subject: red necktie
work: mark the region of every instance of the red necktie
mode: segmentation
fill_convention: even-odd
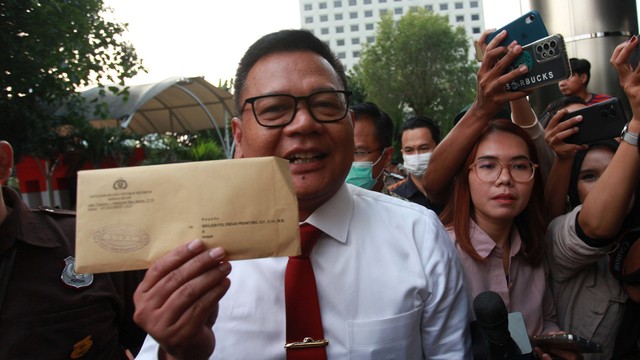
[[[286,335],[287,344],[286,348],[287,360],[302,359],[326,359],[326,351],[320,311],[315,278],[311,262],[309,256],[316,241],[322,232],[310,224],[303,223],[300,227],[300,232],[302,255],[289,258],[285,274]]]

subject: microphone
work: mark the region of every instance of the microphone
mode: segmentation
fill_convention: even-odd
[[[528,344],[515,341],[511,334],[512,332],[520,334],[524,334],[527,343],[528,339],[521,313],[515,313],[509,314],[501,297],[496,293],[492,291],[486,291],[477,295],[473,302],[473,309],[476,317],[476,321],[472,322],[472,336],[474,344],[474,359],[532,359],[530,343]],[[518,314],[521,321],[518,322]]]

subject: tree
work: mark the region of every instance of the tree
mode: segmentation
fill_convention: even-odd
[[[389,13],[382,16],[376,35],[375,43],[366,45],[361,53],[359,65],[350,73],[351,77],[358,78],[356,83],[362,84],[369,101],[375,102],[397,121],[397,117],[391,114],[425,115],[434,119],[445,133],[451,128],[454,116],[461,108],[473,100],[475,89],[475,75],[477,67],[468,57],[469,42],[462,27],[452,28],[449,24],[446,16],[439,16],[430,11],[419,8],[411,11],[395,22]]]
[[[79,88],[106,82],[124,84],[124,79],[129,78],[144,69],[132,45],[122,39],[121,35],[126,31],[126,25],[107,20],[103,17],[113,11],[105,7],[102,0],[5,0],[0,3],[0,84],[0,121],[1,137],[13,144],[17,159],[26,154],[45,161],[43,168],[51,200],[51,176],[63,155],[77,153],[79,140],[89,129],[82,110],[84,100],[76,93]],[[55,116],[55,111],[63,105],[67,108],[65,115]],[[96,112],[104,111],[104,107],[99,101],[96,105]]]
[[[58,130],[63,125],[72,125],[80,127],[84,124],[81,108],[83,100],[76,92],[79,88],[97,84],[103,81],[123,84],[125,78],[129,78],[144,69],[132,45],[121,38],[127,25],[107,20],[103,16],[113,12],[100,0],[5,0],[0,3],[0,47],[0,84],[0,126],[3,138],[10,141],[18,154],[43,155],[42,138],[61,141],[53,148],[65,148],[64,143],[68,141]],[[63,104],[67,106],[69,111],[63,118],[51,115]]]

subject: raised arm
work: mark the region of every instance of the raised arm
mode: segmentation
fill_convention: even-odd
[[[563,122],[558,122],[569,112],[565,109],[559,111],[553,116],[545,130],[545,138],[546,142],[556,155],[547,180],[545,184],[545,204],[549,221],[556,217],[565,213],[567,205],[567,197],[571,174],[571,170],[574,158],[577,151],[586,149],[587,145],[578,145],[565,143],[564,140],[578,131],[577,124],[582,121],[582,116],[575,117]]]
[[[484,58],[477,75],[477,93],[476,98],[467,112],[443,140],[434,150],[427,170],[422,179],[422,183],[429,199],[437,204],[443,204],[446,199],[448,186],[474,144],[481,131],[486,125],[504,106],[508,102],[526,96],[527,92],[508,92],[505,87],[507,83],[528,71],[525,65],[505,74],[507,67],[522,53],[522,47],[514,43],[507,47],[497,46],[506,36],[506,32],[503,31],[490,42],[486,48]]]
[[[580,225],[587,236],[594,238],[609,239],[617,234],[628,211],[631,199],[638,186],[640,178],[640,154],[638,147],[622,141],[611,162],[585,199],[578,220]],[[618,45],[614,51],[610,61],[618,73],[621,84],[629,100],[634,115],[628,125],[628,132],[640,134],[640,68],[632,69],[627,60],[632,52],[638,45],[638,39],[635,35],[628,42]]]

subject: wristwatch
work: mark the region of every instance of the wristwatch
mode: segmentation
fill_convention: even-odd
[[[628,129],[628,124],[626,124],[623,129],[620,136],[622,140],[626,142],[631,145],[638,147],[639,143],[639,136],[637,133],[629,132]],[[640,152],[640,148],[639,146],[639,150]]]

